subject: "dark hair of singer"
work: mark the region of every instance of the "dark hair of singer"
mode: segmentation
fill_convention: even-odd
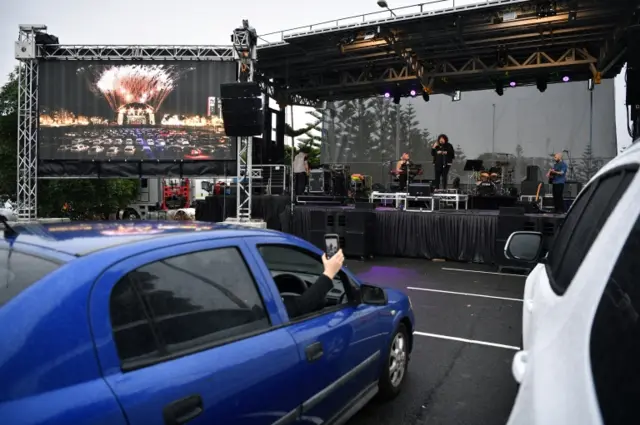
[[[445,143],[449,142],[449,139],[447,135],[445,134],[441,134],[437,137],[437,141],[440,141],[441,138],[444,138],[445,142]]]

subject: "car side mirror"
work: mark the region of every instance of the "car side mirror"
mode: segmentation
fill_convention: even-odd
[[[363,304],[372,305],[388,305],[388,295],[384,289],[376,286],[365,284],[360,284],[360,299]]]
[[[504,253],[505,257],[511,260],[527,262],[531,263],[538,262],[542,249],[542,244],[543,238],[542,234],[538,232],[521,231],[512,233],[505,244]]]

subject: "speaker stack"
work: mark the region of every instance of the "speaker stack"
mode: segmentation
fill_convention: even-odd
[[[226,135],[230,137],[249,137],[262,135],[264,128],[264,120],[260,87],[257,83],[247,82],[221,84],[221,89],[222,111],[224,126]]]
[[[325,243],[324,238],[325,234],[338,234],[340,238],[340,245],[346,257],[350,257],[369,258],[373,256],[375,245],[375,210],[368,209],[338,210],[314,210],[310,211],[310,242],[319,248],[325,250]]]

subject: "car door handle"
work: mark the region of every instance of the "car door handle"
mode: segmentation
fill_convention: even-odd
[[[164,407],[163,412],[164,421],[165,425],[180,425],[185,424],[201,414],[203,411],[203,402],[200,395],[192,395],[185,398],[172,402]]]
[[[313,362],[317,360],[323,356],[323,348],[321,342],[316,342],[310,345],[305,349],[306,357],[309,362]]]

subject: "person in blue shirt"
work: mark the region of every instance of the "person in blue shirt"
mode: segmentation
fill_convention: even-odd
[[[564,201],[564,188],[566,181],[566,176],[568,168],[566,163],[563,161],[561,152],[554,155],[554,162],[553,168],[549,170],[548,176],[551,180],[553,197],[555,212],[561,214],[565,212]]]

